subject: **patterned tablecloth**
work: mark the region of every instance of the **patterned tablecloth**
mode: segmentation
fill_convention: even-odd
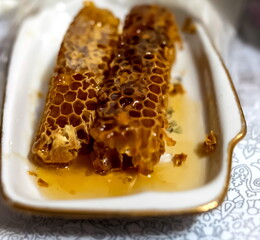
[[[258,1],[251,1],[252,5],[249,8],[251,19],[244,18],[240,30],[239,36],[234,39],[230,48],[229,57],[226,61],[234,81],[247,120],[248,130],[246,137],[238,144],[234,151],[232,169],[230,183],[228,193],[222,205],[212,211],[203,214],[195,215],[164,217],[106,219],[93,219],[75,220],[56,218],[45,218],[25,215],[14,211],[5,206],[4,202],[0,197],[0,239],[43,239],[43,238],[54,239],[172,239],[229,240],[260,240],[260,110],[260,46],[259,29],[260,19],[257,18],[260,16],[260,6],[255,4]],[[249,23],[253,19],[257,26],[253,26]]]

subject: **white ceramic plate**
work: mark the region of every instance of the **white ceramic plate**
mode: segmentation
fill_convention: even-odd
[[[197,30],[196,34],[184,36],[184,48],[178,55],[178,60],[172,75],[177,76],[182,75],[184,86],[190,98],[201,103],[203,107],[203,116],[206,132],[213,128],[218,134],[218,149],[211,157],[204,170],[205,180],[201,185],[193,189],[182,191],[161,192],[149,191],[131,195],[107,198],[72,200],[51,200],[42,196],[37,185],[28,174],[31,164],[28,157],[38,117],[43,107],[43,101],[37,97],[39,92],[47,93],[49,77],[52,71],[57,53],[64,34],[70,22],[81,6],[81,1],[74,1],[69,4],[47,9],[24,21],[20,30],[13,50],[8,79],[4,109],[2,133],[2,153],[1,170],[2,190],[4,198],[13,206],[25,210],[50,213],[67,213],[73,215],[81,214],[92,215],[157,215],[186,213],[206,211],[218,206],[223,199],[227,190],[231,163],[232,151],[236,143],[245,135],[246,127],[241,108],[230,78],[220,57],[208,37],[203,25],[196,21]],[[103,0],[98,0],[97,5],[111,10],[122,19],[129,10],[131,6],[125,3],[121,5]],[[185,9],[181,9],[168,5],[176,15],[178,22],[182,23],[187,16]]]

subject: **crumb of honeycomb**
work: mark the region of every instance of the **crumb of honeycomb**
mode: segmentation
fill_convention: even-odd
[[[211,130],[209,135],[206,138],[203,144],[203,148],[206,154],[207,153],[211,153],[215,151],[217,143],[217,139],[215,134],[213,130]]]
[[[196,26],[191,18],[186,18],[186,19],[182,27],[182,31],[186,33],[193,34],[195,34],[197,30],[196,27]]]
[[[86,3],[71,24],[62,42],[54,72],[50,81],[49,90],[42,119],[37,132],[35,140],[33,144],[32,151],[34,158],[39,159],[46,163],[67,163],[77,157],[79,150],[88,144],[90,140],[89,131],[95,119],[95,112],[97,105],[97,95],[100,88],[100,84],[108,70],[108,64],[112,56],[113,49],[117,42],[118,34],[118,19],[114,17],[110,11],[96,8],[93,3]]]
[[[186,163],[187,155],[183,153],[179,154],[175,154],[172,159],[173,165],[177,167],[182,166],[184,163],[185,161]]]
[[[174,96],[180,94],[184,94],[185,92],[185,91],[182,84],[180,83],[173,83],[175,84],[170,84],[169,95]]]
[[[38,175],[38,174],[32,171],[28,171],[28,173],[29,175],[37,177]]]
[[[38,178],[37,184],[41,187],[49,187],[49,184],[41,178]]]
[[[171,146],[175,146],[176,142],[176,141],[172,139],[172,138],[168,136],[166,132],[163,132],[165,141],[167,145],[168,146],[173,147]]]
[[[97,118],[91,131],[91,134],[95,141],[94,146],[94,159],[93,164],[96,170],[101,173],[105,173],[113,169],[123,169],[127,167],[136,167],[140,173],[147,175],[153,171],[153,166],[159,161],[160,157],[165,151],[165,129],[167,126],[166,110],[171,66],[175,59],[176,53],[176,44],[181,42],[175,21],[172,13],[165,8],[153,5],[141,5],[133,8],[127,17],[124,24],[123,31],[116,49],[114,58],[110,65],[110,70],[102,88],[102,92],[99,96],[100,104],[97,110]],[[170,145],[174,145],[174,141],[167,140]]]

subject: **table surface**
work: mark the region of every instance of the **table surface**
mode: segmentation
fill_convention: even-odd
[[[162,217],[134,218],[100,219],[88,219],[76,220],[57,218],[48,218],[25,215],[14,211],[5,206],[4,200],[0,198],[0,239],[41,239],[45,238],[52,239],[168,239],[185,239],[226,240],[230,239],[237,240],[256,240],[260,239],[260,110],[260,72],[259,68],[260,64],[260,32],[260,28],[251,25],[248,17],[243,20],[240,29],[239,34],[232,42],[230,49],[229,57],[226,62],[231,74],[241,102],[247,122],[248,130],[246,137],[238,144],[234,150],[230,183],[228,193],[222,205],[212,211],[203,214],[182,216]],[[0,26],[0,41],[1,37],[1,24]]]

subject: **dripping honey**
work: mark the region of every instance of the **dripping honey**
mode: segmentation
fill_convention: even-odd
[[[86,165],[85,156],[80,157],[69,166],[64,168],[54,168],[36,167],[30,171],[36,174],[30,174],[35,180],[35,184],[37,184],[37,179],[41,179],[48,184],[48,187],[39,187],[42,195],[49,199],[80,199],[93,198],[110,197],[126,195],[147,191],[178,191],[192,189],[201,186],[205,181],[205,175],[206,159],[197,155],[196,150],[199,143],[203,142],[205,136],[205,132],[202,115],[202,106],[199,102],[192,100],[185,94],[182,95],[170,96],[168,104],[173,110],[172,114],[169,121],[173,120],[179,125],[169,135],[177,142],[175,146],[171,147],[166,147],[166,152],[162,157],[160,162],[154,168],[154,172],[147,176],[139,174],[134,170],[119,172],[114,172],[104,175],[95,174],[91,166]],[[186,161],[180,166],[174,166],[172,159],[175,154],[180,154],[183,153],[187,155]]]

